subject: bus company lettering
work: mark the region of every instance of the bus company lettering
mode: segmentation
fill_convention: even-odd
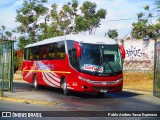
[[[102,74],[103,70],[103,67],[102,66],[98,66],[89,64],[84,64],[84,70],[93,71],[101,72]]]

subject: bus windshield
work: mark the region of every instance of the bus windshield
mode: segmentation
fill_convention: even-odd
[[[116,75],[114,74],[121,73],[122,71],[122,63],[121,56],[118,45],[103,45],[91,44],[83,43],[82,45],[81,43],[82,51],[82,55],[80,61],[80,66],[79,66],[81,71],[85,73],[97,75],[102,76],[110,75],[111,74]]]

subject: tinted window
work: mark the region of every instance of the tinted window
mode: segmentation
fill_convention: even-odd
[[[60,41],[62,42],[58,42],[57,47],[57,59],[64,59],[65,57],[65,46],[64,41]]]
[[[49,45],[49,51],[48,49],[49,53],[49,59],[56,59],[56,45],[57,44],[53,43]]]
[[[102,73],[113,74],[117,73],[122,72],[122,64],[121,59],[120,52],[118,48],[118,45],[104,45],[92,44],[82,43],[82,58],[80,64],[81,62],[81,70],[87,73],[93,73],[97,74]]]
[[[74,41],[70,41],[72,40],[68,41],[67,42],[68,51],[69,59],[71,66],[78,70],[79,70],[79,63],[76,53],[76,48],[74,44]]]
[[[28,60],[28,49],[24,49],[24,60]]]
[[[65,59],[66,54],[65,53],[65,46],[64,41],[60,41],[60,42],[53,43],[39,46],[29,48],[25,49],[24,59],[29,60],[52,60],[61,59]]]
[[[40,54],[39,47],[34,47],[33,53],[34,57],[34,60],[39,60],[40,58]]]
[[[33,55],[33,48],[28,48],[28,60],[34,60]]]
[[[50,45],[44,45],[40,46],[40,59],[43,60],[47,60],[48,58],[48,46]]]

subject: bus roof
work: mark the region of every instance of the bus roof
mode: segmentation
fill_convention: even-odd
[[[24,47],[26,48],[31,47],[38,46],[42,45],[56,42],[60,41],[69,40],[73,40],[77,42],[83,43],[98,44],[109,44],[107,45],[117,44],[117,42],[115,40],[105,37],[93,35],[80,35],[74,34],[76,35],[72,34],[74,35],[69,35],[57,37],[46,39],[42,41],[37,42],[32,44],[30,44]]]

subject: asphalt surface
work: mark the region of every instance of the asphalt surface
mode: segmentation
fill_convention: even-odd
[[[84,115],[84,111],[83,113],[83,117],[79,116],[79,115],[76,117],[64,117],[64,114],[68,114],[68,112],[64,113],[60,110],[64,110],[66,109],[58,108],[53,106],[49,106],[37,105],[27,104],[12,102],[5,101],[1,101],[0,104],[0,111],[12,111],[12,116],[13,114],[12,118],[8,117],[4,118],[5,117],[0,118],[0,120],[29,120],[27,119],[32,120],[32,119],[37,120],[43,120],[41,119],[48,120],[65,120],[63,119],[68,120],[76,120],[74,119],[79,120],[159,120],[159,118],[154,118],[148,117],[150,118],[144,117],[103,117],[99,116],[99,117],[84,117],[84,116],[86,113],[86,116],[88,115],[88,113],[86,110]],[[51,116],[53,117],[43,117],[43,113],[42,115],[42,119],[41,117],[31,118],[33,117],[26,118],[28,117],[18,117],[14,116],[17,114],[15,114],[16,112],[21,113],[26,112],[24,111],[29,111],[29,113],[34,113],[38,111],[40,113],[46,111],[48,115],[48,112],[50,112],[49,114],[53,115]],[[57,111],[59,116],[60,117],[54,117],[55,113],[57,116]],[[96,115],[96,112],[95,113]],[[106,113],[107,115],[107,112]]]
[[[84,112],[87,111],[91,111],[93,115],[95,113],[98,111],[111,111],[115,112],[124,111],[128,112],[129,111],[134,112],[141,111],[139,112],[153,111],[157,112],[160,111],[160,98],[152,96],[153,95],[145,95],[141,93],[139,93],[124,91],[120,93],[107,93],[102,97],[97,96],[97,94],[91,93],[82,93],[72,92],[70,96],[64,96],[62,90],[54,88],[48,87],[42,87],[36,91],[33,87],[33,85],[28,83],[19,81],[15,81],[14,86],[13,93],[9,92],[4,92],[4,97],[0,97],[0,111],[7,111],[11,110],[16,111],[47,111],[80,111]],[[145,119],[158,119],[156,118],[147,118],[145,117]],[[135,118],[143,120],[144,118]],[[88,114],[87,112],[84,114]],[[127,119],[127,117],[124,118]],[[102,118],[105,119],[107,118]]]

